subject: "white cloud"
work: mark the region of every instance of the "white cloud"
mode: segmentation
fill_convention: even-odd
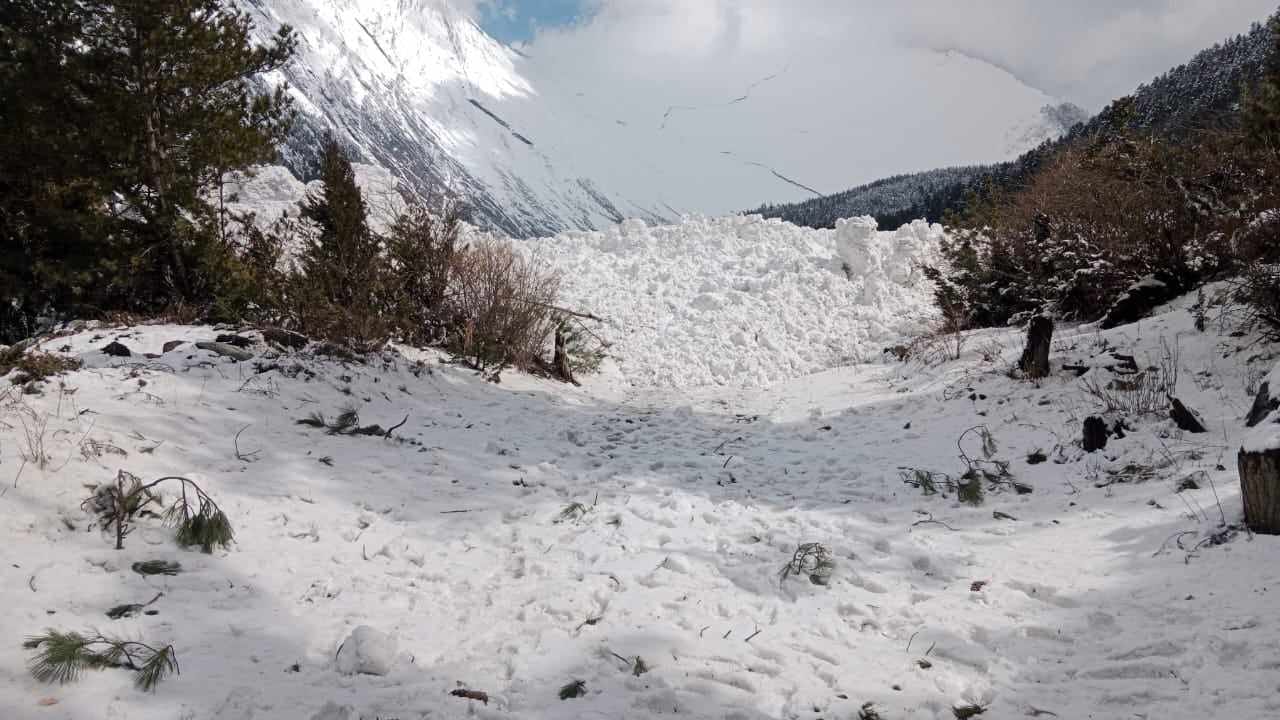
[[[557,116],[550,119],[508,108],[535,141],[558,143],[557,151],[575,156],[579,169],[612,189],[639,194],[665,182],[670,203],[677,208],[717,212],[810,195],[773,172],[825,193],[898,172],[1003,159],[1017,152],[1022,134],[1046,102],[1071,100],[1092,111],[1216,41],[1240,32],[1275,9],[1273,0],[1073,0],[985,0],[979,3],[944,0],[598,0],[590,19],[575,26],[543,29],[520,50],[529,57],[520,68]]]

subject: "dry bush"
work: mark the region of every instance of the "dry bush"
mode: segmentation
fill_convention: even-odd
[[[1162,340],[1162,354],[1157,364],[1147,367],[1134,374],[1116,376],[1105,382],[1101,378],[1100,371],[1095,369],[1082,378],[1081,384],[1086,393],[1097,401],[1105,412],[1129,415],[1167,415],[1170,405],[1170,398],[1176,394],[1180,359],[1178,349]]]
[[[1254,264],[1245,270],[1244,274],[1233,283],[1232,298],[1242,306],[1239,316],[1240,324],[1243,330],[1258,332],[1271,341],[1280,341],[1280,265]]]
[[[16,346],[0,353],[0,377],[14,370],[18,372],[10,379],[14,385],[34,381],[40,381],[62,373],[78,369],[81,365],[80,360],[43,352],[25,352],[23,346]]]
[[[964,333],[964,326],[958,317],[947,316],[927,331],[911,340],[900,355],[903,360],[913,360],[925,366],[937,365],[949,361],[957,360],[961,357],[967,337]]]
[[[448,306],[454,329],[448,343],[450,350],[479,370],[498,370],[508,365],[523,369],[531,368],[542,354],[547,342],[557,325],[557,309],[554,305],[559,287],[559,277],[555,274],[538,269],[532,261],[521,255],[507,242],[486,235],[455,254],[453,258]]]

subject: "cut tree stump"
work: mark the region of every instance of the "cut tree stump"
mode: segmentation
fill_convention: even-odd
[[[1049,374],[1050,368],[1049,357],[1054,326],[1053,322],[1048,316],[1038,315],[1031,319],[1028,329],[1027,342],[1018,365],[1026,378],[1037,379],[1045,377]]]
[[[1108,430],[1105,422],[1101,417],[1091,416],[1084,419],[1083,428],[1082,447],[1087,452],[1091,453],[1105,448],[1108,440]]]
[[[1246,524],[1253,532],[1263,534],[1280,534],[1280,448],[1251,452],[1241,449],[1238,460],[1245,520]]]

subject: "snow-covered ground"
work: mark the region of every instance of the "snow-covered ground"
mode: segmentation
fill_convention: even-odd
[[[83,359],[85,366],[26,394],[5,384],[0,422],[0,708],[5,719],[526,718],[856,718],[866,702],[882,718],[953,718],[953,706],[978,705],[989,717],[1266,719],[1280,715],[1277,539],[1226,532],[1222,544],[1201,542],[1241,519],[1235,462],[1252,388],[1275,363],[1262,346],[1215,323],[1198,333],[1184,300],[1154,319],[1108,331],[1060,328],[1052,360],[1097,367],[1082,379],[1062,370],[1037,385],[1006,377],[1021,344],[1013,331],[973,335],[961,359],[937,366],[880,362],[821,370],[802,363],[768,386],[635,384],[644,372],[601,374],[580,389],[508,372],[494,385],[432,354],[392,355],[366,366],[253,346],[257,359],[242,363],[192,347],[221,331],[185,326],[95,327],[43,341],[41,349]],[[208,555],[177,548],[171,531],[147,519],[117,552],[80,507],[90,485],[110,481],[121,468],[148,480],[176,473],[193,478],[228,512],[237,533],[233,548]],[[1082,419],[1097,408],[1083,381],[1110,381],[1111,348],[1158,367],[1167,349],[1179,371],[1178,394],[1205,417],[1209,434],[1185,435],[1164,418],[1129,416],[1130,432],[1093,455],[1077,447]],[[99,631],[176,647],[181,671],[150,694],[137,691],[127,670],[89,671],[74,685],[42,685],[28,675],[22,638],[47,628]],[[962,452],[980,459],[976,425],[986,425],[1016,480],[1032,492],[990,489],[976,507],[904,484],[903,466],[959,475]],[[347,405],[386,428],[409,416],[392,438],[332,436],[294,422],[316,411],[331,417]],[[626,277],[610,257],[610,242],[680,243],[677,231],[626,229],[560,241],[595,248],[603,277]],[[698,286],[703,261],[679,263],[673,248],[669,272],[682,292],[748,296],[738,305],[810,301],[811,295],[754,296],[751,289]],[[801,543],[825,544],[836,565],[827,585],[779,573]],[[703,340],[671,309],[668,354],[689,359]],[[751,278],[753,256],[728,238],[706,255],[739,258],[727,278]],[[130,566],[141,560],[175,560],[184,570],[176,576],[140,576]],[[162,592],[147,615],[109,621],[107,608],[145,602]],[[648,360],[644,345],[619,342],[620,366]],[[644,274],[617,293],[643,313]],[[828,315],[844,306],[840,306],[774,307],[778,313]],[[387,675],[343,674],[354,667],[376,667],[394,646]],[[369,654],[354,656],[343,644],[359,626]],[[134,350],[133,358],[109,357],[97,351],[114,340]],[[605,292],[583,281],[572,287],[583,302]],[[487,692],[487,704],[449,694],[458,688]],[[559,689],[577,680],[586,694],[561,701]],[[832,244],[794,251],[830,259]],[[48,464],[31,462],[37,437]]]

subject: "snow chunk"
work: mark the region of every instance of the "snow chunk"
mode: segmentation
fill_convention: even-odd
[[[354,629],[342,645],[336,657],[336,668],[340,673],[348,675],[359,674],[384,675],[389,673],[394,663],[397,650],[397,642],[395,638],[366,625],[362,625]]]
[[[873,217],[840,220],[834,230],[805,228],[755,215],[714,218],[690,217],[675,225],[653,226],[633,219],[601,232],[570,232],[521,244],[535,261],[561,271],[563,304],[606,318],[602,334],[612,342],[610,370],[618,371],[634,386],[694,387],[712,385],[759,387],[879,355],[883,347],[919,330],[937,314],[932,302],[932,285],[924,278],[919,266],[936,260],[943,229],[919,220],[892,232],[880,232]]]

